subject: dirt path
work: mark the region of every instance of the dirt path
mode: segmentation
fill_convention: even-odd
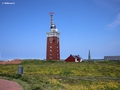
[[[21,86],[16,82],[2,79],[0,79],[0,90],[23,90],[22,86]]]

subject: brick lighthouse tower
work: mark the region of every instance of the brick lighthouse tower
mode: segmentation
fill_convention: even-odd
[[[59,33],[57,28],[56,27],[55,23],[53,21],[53,12],[50,12],[50,30],[51,31],[47,32],[47,45],[46,56],[46,60],[60,60],[60,50],[59,41],[59,37],[60,33]]]

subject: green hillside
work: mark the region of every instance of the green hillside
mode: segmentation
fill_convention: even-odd
[[[9,77],[9,79],[18,81],[24,88],[24,90],[120,90],[120,61],[116,62],[110,61],[89,62],[74,63],[61,61],[49,61],[31,60],[23,60],[21,64],[22,65],[24,66],[24,74],[22,75],[18,75],[17,73],[18,65],[0,65],[0,78]],[[24,83],[26,84],[23,84]]]

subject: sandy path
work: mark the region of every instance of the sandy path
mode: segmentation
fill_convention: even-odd
[[[22,86],[21,86],[16,82],[2,79],[0,79],[0,90],[23,90]]]

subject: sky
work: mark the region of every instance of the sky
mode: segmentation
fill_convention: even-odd
[[[71,54],[76,55],[80,55],[83,59],[87,59],[88,57],[88,51],[90,50],[92,60],[93,59],[103,59],[105,55],[106,56],[115,56],[120,55],[120,0],[0,0],[0,59],[4,60],[9,59],[13,59],[17,58],[24,59],[45,59],[46,57],[46,42],[47,36],[46,32],[50,31],[50,17],[49,12],[54,12],[53,19],[59,32],[60,32],[60,57],[61,59],[65,59]]]

